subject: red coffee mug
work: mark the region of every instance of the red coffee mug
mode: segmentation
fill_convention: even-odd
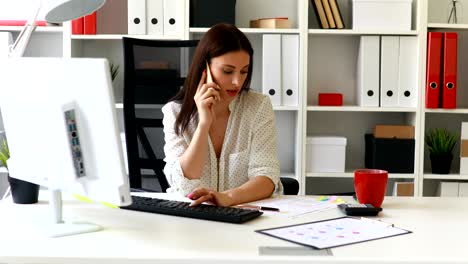
[[[358,202],[362,204],[372,204],[375,208],[380,208],[384,200],[388,178],[388,172],[384,170],[372,169],[359,169],[354,172],[354,186]]]

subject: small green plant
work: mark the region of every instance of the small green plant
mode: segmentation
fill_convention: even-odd
[[[1,165],[7,167],[7,160],[9,159],[10,155],[9,150],[6,139],[4,138],[3,138],[1,143],[0,150],[0,161]]]
[[[436,128],[431,130],[426,134],[425,139],[430,154],[435,155],[441,155],[445,154],[452,153],[454,147],[457,141],[457,136],[445,129]]]
[[[111,62],[109,63],[110,67],[111,79],[113,82],[118,74],[119,70],[119,65],[114,64],[114,63]]]

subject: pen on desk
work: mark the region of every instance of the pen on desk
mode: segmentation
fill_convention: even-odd
[[[241,205],[235,206],[239,208],[250,209],[262,211],[273,211],[278,212],[281,210],[278,208],[262,206],[253,205],[249,205],[245,204],[247,205]]]
[[[269,207],[263,206],[259,206],[261,211],[274,211],[278,212],[280,211],[279,208]]]

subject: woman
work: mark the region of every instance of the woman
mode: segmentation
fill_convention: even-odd
[[[272,195],[274,191],[281,192],[282,188],[279,178],[279,165],[276,149],[276,130],[274,113],[269,98],[262,94],[249,90],[252,72],[253,49],[246,36],[233,25],[219,24],[212,27],[199,42],[183,89],[167,104],[163,108],[163,119],[165,138],[165,165],[164,172],[171,186],[167,191],[183,193],[193,200],[192,205],[208,202],[222,206],[229,206],[266,198]],[[208,77],[211,72],[212,80]]]

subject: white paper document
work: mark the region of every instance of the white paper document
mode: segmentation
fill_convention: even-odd
[[[273,198],[250,203],[249,204],[268,207],[278,208],[280,212],[271,212],[273,214],[292,218],[303,215],[308,213],[317,212],[333,209],[337,208],[337,204],[341,202],[341,199],[328,199],[321,201],[316,197],[307,197],[295,196],[287,197],[285,196],[280,199]]]
[[[309,246],[319,249],[323,249],[362,242],[383,238],[412,233],[410,231],[394,227],[393,225],[375,220],[371,220],[349,217],[341,217],[327,220],[288,226],[259,230],[255,231],[260,233],[302,245]]]

